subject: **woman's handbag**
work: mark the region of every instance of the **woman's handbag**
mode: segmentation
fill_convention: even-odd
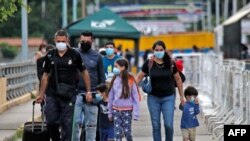
[[[147,94],[151,93],[152,89],[151,79],[150,76],[145,76],[142,81],[141,87],[142,85],[142,89],[145,93],[149,93]]]
[[[142,87],[143,92],[146,92],[144,93],[150,94],[152,90],[152,87],[150,74],[153,63],[153,60],[149,59],[148,66],[149,70],[149,74],[143,78],[141,85]]]

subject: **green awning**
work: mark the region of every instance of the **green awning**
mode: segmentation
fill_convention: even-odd
[[[97,12],[92,15],[89,16],[84,19],[81,19],[67,26],[66,29],[69,35],[72,36],[80,36],[80,34],[84,31],[89,31],[93,33],[95,38],[96,37],[115,38],[120,38],[137,39],[140,37],[141,33],[135,28],[131,25],[127,23],[127,21],[117,15],[107,8],[103,8]]]

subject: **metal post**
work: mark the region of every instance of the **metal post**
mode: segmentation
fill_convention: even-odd
[[[228,8],[229,2],[230,1],[226,0],[224,2],[224,19],[225,21],[228,17]]]
[[[42,18],[46,17],[45,16],[46,6],[46,0],[42,0],[42,5],[41,3],[42,9]]]
[[[247,0],[243,0],[242,5],[243,8],[247,3]]]
[[[72,8],[73,12],[73,22],[77,20],[77,6],[78,0],[73,0]]]
[[[87,14],[86,13],[86,1],[84,0],[82,0],[82,18],[85,18]]]
[[[220,0],[216,0],[216,5],[215,3],[216,9],[216,25],[217,27],[220,23]]]
[[[208,31],[211,31],[212,29],[212,24],[211,21],[212,23],[211,18],[211,0],[207,0],[207,19]]]
[[[100,0],[95,0],[95,11],[98,11],[100,7]]]
[[[202,27],[202,31],[205,31],[206,30],[205,19],[205,13],[203,11],[201,15]]]
[[[62,0],[62,28],[63,28],[67,26],[67,0]]]
[[[237,0],[233,0],[233,13],[234,15],[237,11]]]
[[[22,46],[21,55],[23,60],[29,59],[28,58],[28,25],[27,21],[28,21],[27,17],[28,19],[27,15],[27,11],[26,7],[22,6],[21,10],[22,16],[21,22],[22,28]],[[23,4],[26,5],[27,5],[27,0],[23,0]]]

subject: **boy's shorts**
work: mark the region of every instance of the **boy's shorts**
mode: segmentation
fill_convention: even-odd
[[[192,141],[195,141],[196,133],[196,128],[189,128],[185,129],[181,129],[182,133],[183,140],[184,139],[188,139]]]

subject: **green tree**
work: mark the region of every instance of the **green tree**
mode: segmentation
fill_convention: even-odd
[[[18,7],[25,6],[29,12],[30,10],[30,8],[28,6],[24,5],[23,6],[22,0],[0,0],[0,22],[7,21],[8,18],[14,15],[14,13],[18,11]]]

